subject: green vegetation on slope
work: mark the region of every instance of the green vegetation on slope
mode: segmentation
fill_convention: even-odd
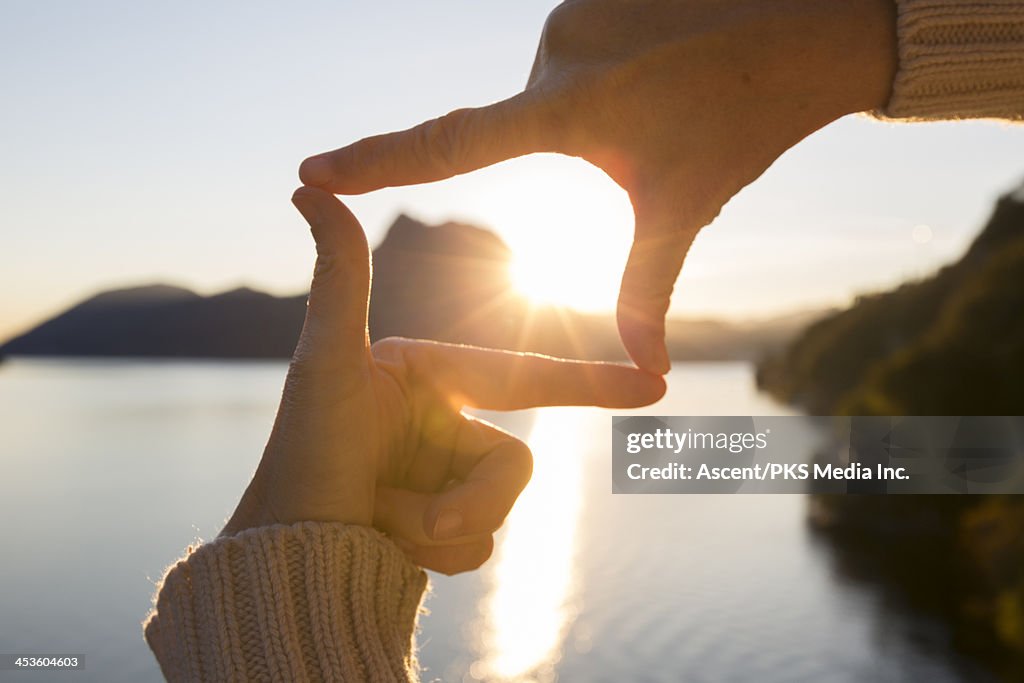
[[[1001,199],[988,223],[963,258],[926,279],[901,286],[892,291],[859,298],[851,307],[813,324],[782,352],[762,362],[757,379],[764,389],[815,414],[878,415],[1019,415],[1024,413],[1024,192]],[[1024,675],[1024,499],[1018,497],[936,496],[846,496],[815,499],[815,518],[847,548],[854,547],[878,559],[892,581],[915,593],[928,592],[925,600],[955,621],[959,643],[1016,681]]]

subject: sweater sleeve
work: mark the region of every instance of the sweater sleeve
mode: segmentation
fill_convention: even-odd
[[[909,119],[1003,118],[1020,120],[1024,117],[1024,0],[896,0],[899,65],[889,103],[881,114],[886,118]]]
[[[339,524],[309,522],[252,529],[193,548],[164,574],[152,611],[144,624],[145,637],[169,681],[414,681],[418,679],[414,648],[415,621],[427,583],[425,572],[411,564],[393,544],[373,529]]]

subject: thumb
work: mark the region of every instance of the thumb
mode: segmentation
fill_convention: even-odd
[[[317,257],[307,307],[306,316],[296,355],[303,360],[323,359],[333,365],[363,362],[369,345],[367,326],[368,300],[371,275],[371,258],[365,234],[354,215],[334,196],[317,188],[301,187],[293,194],[292,202],[309,224],[316,244]]]
[[[666,374],[671,367],[665,341],[665,320],[674,286],[696,232],[681,228],[683,220],[679,212],[671,209],[637,204],[636,209],[636,224],[633,243],[622,278],[617,310],[617,322],[624,347],[639,368],[657,374]]]
[[[369,137],[342,148],[308,158],[300,166],[299,175],[302,182],[341,194],[359,194],[383,188],[437,181],[530,153],[550,151],[544,141],[555,128],[544,114],[552,106],[528,92],[484,107],[458,110],[403,131]]]

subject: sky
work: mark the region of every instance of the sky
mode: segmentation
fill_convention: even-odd
[[[101,289],[167,281],[207,294],[245,285],[279,294],[295,294],[307,288],[314,250],[307,229],[289,202],[302,158],[371,134],[400,129],[456,108],[501,100],[524,86],[544,20],[556,2],[481,3],[477,1],[245,3],[0,0],[0,340]],[[733,318],[767,316],[808,307],[844,304],[858,293],[885,288],[957,257],[983,223],[996,197],[1024,181],[1024,127],[988,122],[885,124],[859,115],[845,118],[817,133],[783,156],[764,176],[733,199],[697,240],[677,285],[672,313]],[[400,211],[430,223],[456,219],[492,228],[515,252],[517,277],[530,294],[595,310],[612,310],[633,226],[627,196],[601,172],[577,159],[538,154],[440,183],[388,190],[346,199],[375,244]]]

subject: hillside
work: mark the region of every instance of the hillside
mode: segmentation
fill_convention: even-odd
[[[210,297],[203,297],[184,289],[161,285],[152,285],[103,292],[80,303],[0,347],[0,355],[53,356],[259,358],[288,357],[294,347],[304,316],[305,296],[278,298],[245,287]]]
[[[760,387],[815,414],[1020,414],[1024,408],[1024,397],[1019,380],[1024,374],[1024,235],[1024,192],[1000,198],[989,221],[962,258],[926,279],[906,284],[893,291],[861,297],[849,309],[824,317],[805,331],[782,352],[762,363],[757,374]]]
[[[961,259],[923,280],[860,299],[849,309],[824,317],[758,368],[759,386],[816,414],[892,415],[1024,415],[1024,188],[999,200],[987,224]],[[860,555],[913,601],[948,617],[955,628],[955,645],[990,663],[1009,680],[1024,680],[1024,501],[1021,496],[825,496],[814,498],[812,521],[840,541],[841,554]]]

